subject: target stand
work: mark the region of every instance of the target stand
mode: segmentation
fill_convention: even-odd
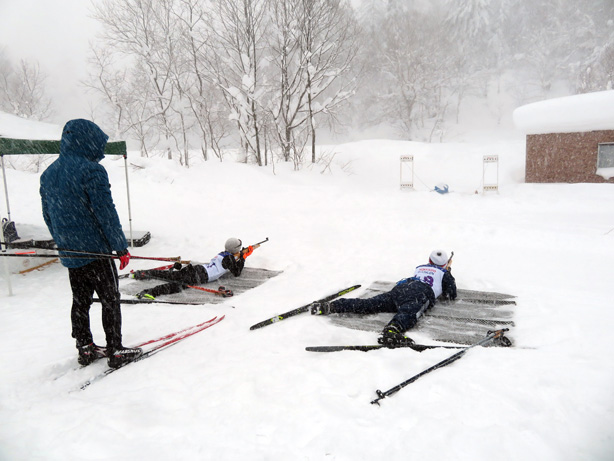
[[[483,194],[490,192],[494,192],[498,193],[499,189],[498,182],[499,184],[499,178],[498,155],[487,155],[483,157],[483,177],[482,181],[483,187]]]
[[[414,190],[414,155],[402,155],[400,158],[400,190]]]

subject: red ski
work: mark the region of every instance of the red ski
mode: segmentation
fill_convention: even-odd
[[[115,368],[108,368],[99,374],[89,379],[79,386],[79,389],[84,390],[93,383],[114,372],[130,364],[143,360],[152,356],[163,350],[168,348],[193,335],[202,331],[222,321],[226,316],[215,317],[207,321],[161,337],[156,339],[150,340],[135,347],[141,347],[146,345],[155,344],[155,346],[146,351],[140,356],[135,359],[125,363],[121,367]]]

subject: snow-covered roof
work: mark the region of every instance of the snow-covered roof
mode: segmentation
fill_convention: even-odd
[[[58,125],[48,123],[25,119],[6,113],[0,111],[0,136],[7,138],[25,139],[48,140],[59,140],[61,137],[62,127]]]
[[[517,108],[513,114],[514,125],[524,133],[529,134],[564,133],[614,129],[614,90],[604,91],[551,99],[530,104]]]

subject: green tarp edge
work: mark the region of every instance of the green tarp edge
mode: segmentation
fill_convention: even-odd
[[[6,138],[0,137],[0,155],[24,155],[56,154],[60,154],[60,141],[48,140],[34,140]],[[105,155],[127,155],[126,141],[107,142],[105,149]]]

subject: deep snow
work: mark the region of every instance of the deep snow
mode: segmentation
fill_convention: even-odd
[[[612,129],[612,121],[614,117],[614,90],[603,91],[550,99],[529,104],[518,108],[514,111],[513,115],[516,126],[525,133],[532,134],[566,132],[578,132],[596,130],[607,130]]]
[[[134,229],[152,231],[152,242],[131,252],[143,256],[174,256],[202,260],[215,255],[231,235],[250,243],[271,238],[248,259],[247,265],[284,271],[281,275],[224,304],[200,306],[124,305],[124,344],[131,344],[224,314],[225,321],[150,359],[127,367],[81,391],[70,392],[104,364],[73,371],[77,356],[70,333],[70,292],[66,270],[58,264],[23,276],[11,276],[14,295],[8,297],[4,278],[0,280],[0,459],[13,460],[376,460],[383,459],[450,460],[609,460],[614,456],[614,366],[612,281],[614,254],[614,184],[524,184],[524,136],[514,131],[457,143],[430,144],[377,140],[323,147],[336,155],[329,171],[320,164],[295,173],[289,165],[261,168],[231,161],[198,163],[188,170],[161,158],[143,159],[131,152],[130,184]],[[306,345],[374,343],[376,334],[335,327],[327,319],[304,315],[252,332],[248,326],[346,286],[378,280],[397,280],[411,274],[435,247],[455,252],[454,273],[459,287],[517,294],[513,349],[475,348],[452,365],[429,374],[377,406],[371,405],[376,389],[386,390],[452,354],[447,350],[388,350],[318,354],[303,351]],[[12,216],[18,225],[43,226],[38,193],[39,174],[7,170]],[[126,188],[122,161],[105,159],[118,212],[127,227]],[[481,193],[482,155],[499,154],[500,193]],[[417,191],[399,191],[399,155],[414,154]],[[96,341],[104,342],[98,304],[90,313]],[[451,192],[443,196],[430,190],[440,181],[449,184]],[[150,262],[133,260],[128,269],[152,267]]]

